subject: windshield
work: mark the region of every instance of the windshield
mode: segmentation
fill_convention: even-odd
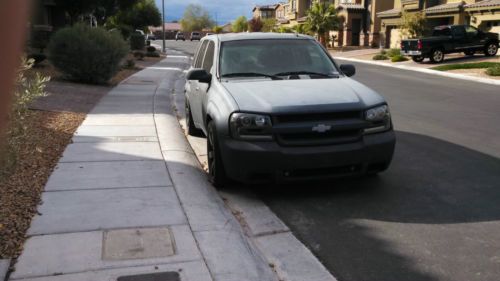
[[[313,78],[325,78],[337,76],[339,73],[331,59],[320,46],[314,40],[280,39],[271,39],[269,40],[247,40],[224,42],[221,47],[220,66],[220,73],[221,77],[252,77],[259,76],[271,78],[274,77],[294,77],[294,79],[300,79],[304,77]]]

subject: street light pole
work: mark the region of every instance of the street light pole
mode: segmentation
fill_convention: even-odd
[[[166,51],[165,34],[165,8],[164,1],[166,0],[162,0],[162,35],[163,33],[162,37],[163,41],[162,40],[163,46],[163,48],[162,49],[164,54]]]

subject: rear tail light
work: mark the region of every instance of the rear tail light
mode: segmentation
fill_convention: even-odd
[[[417,45],[417,49],[420,50],[422,49],[423,45],[422,46],[422,41],[420,40],[418,40]]]

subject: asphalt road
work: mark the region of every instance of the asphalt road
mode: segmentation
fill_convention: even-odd
[[[421,280],[472,281],[499,280],[500,274],[500,87],[457,80],[383,67],[356,64],[358,73],[354,78],[376,90],[387,98],[391,107],[398,140],[394,161],[390,169],[376,178],[347,180],[305,186],[261,188],[259,194],[266,203],[293,231],[340,281],[386,281]]]
[[[371,87],[386,97],[391,107],[398,140],[394,161],[389,170],[375,178],[351,179],[295,186],[269,186],[253,187],[270,208],[278,215],[340,281],[402,281],[406,280],[481,281],[499,280],[500,270],[500,87],[383,67],[356,64],[358,72],[355,79]],[[180,42],[170,42],[175,49],[194,52],[196,44]]]

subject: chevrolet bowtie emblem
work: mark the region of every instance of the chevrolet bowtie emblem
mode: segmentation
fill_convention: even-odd
[[[330,125],[320,124],[318,125],[313,127],[312,130],[313,132],[324,133],[330,130],[331,130],[331,126]]]

